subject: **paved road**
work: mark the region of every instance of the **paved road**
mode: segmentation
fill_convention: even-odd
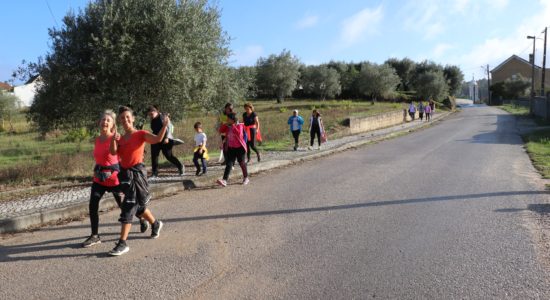
[[[249,186],[232,185],[224,189],[217,188],[188,192],[153,202],[153,211],[167,223],[160,239],[150,240],[138,233],[131,233],[130,252],[124,256],[113,258],[104,255],[112,247],[118,233],[117,212],[101,215],[103,244],[89,249],[79,249],[79,244],[89,232],[86,220],[8,237],[0,242],[0,299],[66,298],[107,299],[138,298],[150,299],[193,298],[228,299],[302,298],[349,299],[550,299],[550,284],[537,226],[538,208],[544,208],[549,196],[543,192],[516,133],[513,118],[493,108],[470,107],[439,125],[399,138],[253,177]]]

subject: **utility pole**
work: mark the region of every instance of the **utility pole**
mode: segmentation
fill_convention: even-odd
[[[488,94],[488,104],[491,105],[492,105],[491,89],[490,90],[491,85],[490,76],[489,64],[487,64],[486,68],[487,76]]]
[[[527,39],[533,39],[533,50],[531,58],[532,68],[531,88],[530,110],[529,115],[533,115],[534,108],[533,108],[535,93],[535,66],[535,46],[536,36],[527,36]]]
[[[543,32],[544,32],[544,44],[542,70],[541,89],[541,96],[545,96],[545,79],[546,61],[546,50],[547,32],[547,28],[546,26]]]

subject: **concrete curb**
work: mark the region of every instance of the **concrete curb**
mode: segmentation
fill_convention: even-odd
[[[46,209],[26,215],[17,216],[0,220],[0,234],[17,232],[36,228],[48,224],[70,219],[83,217],[88,214],[88,201],[72,204],[62,207],[50,209]],[[432,122],[409,128],[402,128],[392,132],[375,136],[371,136],[330,149],[322,150],[303,156],[291,159],[287,159],[267,161],[255,164],[249,166],[248,170],[250,174],[254,174],[299,163],[326,156],[375,142],[381,141],[403,133],[416,131],[434,125],[452,114],[454,112],[445,112]],[[210,187],[214,186],[217,175],[211,175],[196,178],[195,180],[185,179],[181,182],[171,183],[160,183],[151,185],[151,191],[153,194],[153,199],[157,199],[178,193],[189,189]],[[106,194],[100,203],[100,211],[106,211],[117,208],[117,204],[112,197]]]

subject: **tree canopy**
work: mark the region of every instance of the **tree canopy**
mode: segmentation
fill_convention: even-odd
[[[326,97],[333,98],[341,93],[340,74],[334,69],[330,68],[326,65],[321,65],[317,66],[308,66],[303,68],[301,76],[301,83],[302,87],[306,93],[325,101]]]
[[[220,25],[220,10],[205,0],[174,1],[170,0],[129,0],[107,1],[96,0],[90,2],[85,9],[65,16],[62,27],[49,30],[52,46],[44,61],[35,65],[35,71],[42,76],[44,85],[38,91],[30,111],[30,117],[43,130],[68,126],[75,127],[88,125],[104,108],[113,108],[121,104],[133,106],[138,112],[150,104],[155,104],[172,115],[176,119],[182,116],[185,106],[192,101],[206,108],[214,107],[226,100],[228,90],[222,86],[228,83],[232,73],[226,65],[228,54],[228,40]]]
[[[359,91],[363,94],[370,97],[374,103],[379,97],[392,97],[400,81],[399,77],[396,73],[394,68],[387,64],[379,65],[371,63],[365,63],[361,65],[361,71],[357,80]]]
[[[273,54],[266,58],[260,57],[256,63],[257,73],[256,84],[260,92],[277,97],[276,98],[279,103],[283,101],[285,97],[290,96],[296,87],[300,74],[299,70],[300,66],[300,63],[297,57],[293,56],[288,50],[284,50],[278,55]]]

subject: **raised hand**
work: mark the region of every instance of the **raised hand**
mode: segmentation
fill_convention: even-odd
[[[163,119],[163,126],[168,126],[168,125],[170,122],[170,115],[168,114],[166,114]]]
[[[113,138],[117,141],[119,141],[121,137],[121,135],[117,132],[117,128],[115,125],[113,128]]]

